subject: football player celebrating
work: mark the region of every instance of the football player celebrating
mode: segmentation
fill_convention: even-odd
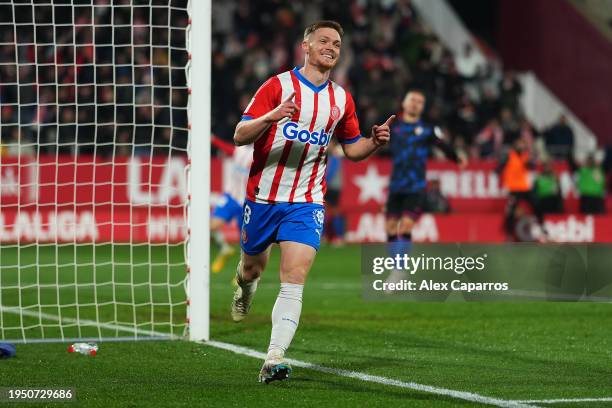
[[[247,107],[235,131],[234,140],[237,145],[254,144],[254,160],[250,168],[241,235],[241,258],[237,270],[237,286],[232,303],[231,315],[234,321],[240,321],[247,316],[260,276],[267,264],[272,243],[278,243],[281,251],[280,268],[280,291],[272,311],[272,330],[267,356],[260,373],[260,381],[267,382],[288,378],[291,370],[284,357],[298,326],[301,312],[303,287],[319,246],[324,222],[324,196],[325,192],[326,152],[331,138],[336,137],[348,159],[355,161],[363,160],[389,141],[392,116],[383,124],[372,128],[370,138],[361,137],[353,99],[349,92],[329,79],[332,68],[337,64],[340,54],[343,30],[337,22],[321,21],[306,27],[301,48],[305,54],[304,66],[271,77],[259,89]]]

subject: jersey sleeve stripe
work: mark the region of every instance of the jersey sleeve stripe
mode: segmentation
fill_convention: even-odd
[[[352,112],[354,113],[352,114],[353,118],[349,117],[348,120],[350,120],[354,118],[356,118],[356,110],[354,101],[351,94],[347,92],[346,96],[346,100],[345,115],[347,111],[348,112]],[[360,132],[358,128],[355,130],[357,134],[351,135],[347,135],[350,136],[345,139],[345,140],[349,140],[359,136]]]
[[[332,121],[330,124],[329,132],[335,135],[336,128],[342,119],[342,118],[345,113],[346,107],[346,91],[341,87],[336,85],[332,88],[332,92],[334,92],[333,98],[333,102],[340,110],[340,117],[337,119]],[[339,140],[337,136],[336,134],[336,139]]]
[[[358,135],[352,138],[348,139],[346,139],[339,142],[342,144],[352,144],[358,141],[362,136],[361,134]]]

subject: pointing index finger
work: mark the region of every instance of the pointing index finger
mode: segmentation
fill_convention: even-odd
[[[390,126],[392,122],[393,122],[396,117],[396,115],[392,115],[384,122],[383,126],[385,125]]]
[[[284,101],[283,99],[283,103],[290,102],[294,97],[296,93],[294,90]]]

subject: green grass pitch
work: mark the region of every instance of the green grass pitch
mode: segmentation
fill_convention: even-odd
[[[287,357],[327,366],[508,400],[612,397],[612,305],[581,303],[520,303],[510,304],[366,302],[361,298],[360,247],[351,245],[342,248],[322,247],[306,285],[300,326]],[[147,341],[139,342],[102,342],[97,357],[68,354],[63,343],[18,345],[17,358],[0,361],[0,387],[75,387],[78,401],[71,406],[99,407],[260,406],[324,406],[445,407],[477,405],[467,401],[296,368],[290,380],[265,386],[256,382],[261,361],[208,346],[181,341]],[[68,318],[114,320],[146,330],[183,332],[185,309],[178,304],[184,299],[182,247],[41,246],[15,250],[4,246],[0,251],[0,300],[4,306],[31,305],[41,298],[48,305],[62,298],[62,308],[45,308],[43,312]],[[237,258],[233,259],[220,274],[211,276],[211,338],[265,352],[270,335],[270,314],[278,289],[278,251],[276,247],[248,318],[238,325],[230,321],[231,281]],[[20,323],[13,314],[3,312],[1,321],[4,337],[16,337],[21,332],[8,329]],[[612,406],[611,402],[546,404],[546,406],[597,407]],[[86,328],[79,335],[121,335],[117,330]],[[110,302],[99,309],[87,305],[77,310],[72,304],[88,304]],[[78,335],[77,327],[66,326],[64,335]],[[27,336],[41,337],[40,328],[32,327]],[[58,328],[48,327],[45,336],[60,333]],[[39,320],[27,318],[23,323],[29,327]],[[56,281],[55,264],[63,265]],[[151,315],[164,318],[152,325]],[[23,267],[19,275],[14,266],[18,261]],[[15,285],[26,287],[19,297]],[[30,404],[26,406],[58,406],[58,404]],[[65,285],[59,292],[55,284]]]

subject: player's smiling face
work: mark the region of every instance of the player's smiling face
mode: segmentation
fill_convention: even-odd
[[[316,30],[309,35],[303,42],[303,46],[308,62],[313,65],[329,69],[332,69],[336,64],[340,55],[341,40],[340,35],[335,29],[324,27]]]

